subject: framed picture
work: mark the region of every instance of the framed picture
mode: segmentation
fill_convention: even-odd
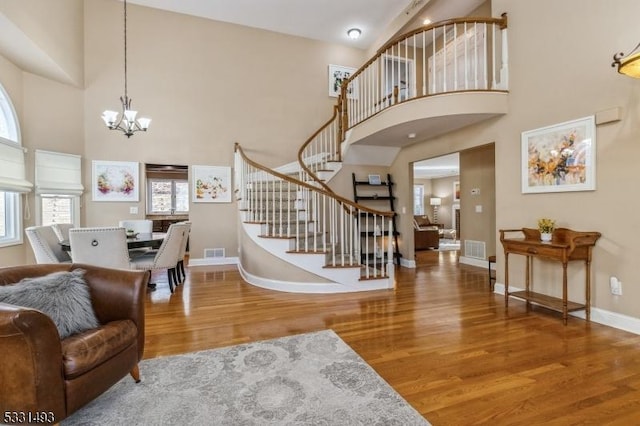
[[[195,165],[191,167],[192,173],[192,183],[193,191],[192,198],[194,203],[230,203],[232,199],[231,174],[231,167],[217,166],[199,166]]]
[[[333,65],[329,65],[328,70],[329,68],[329,96],[334,97],[340,96],[342,83],[348,79],[357,69],[355,68]],[[349,88],[347,95],[348,98],[355,99],[358,95],[357,93],[358,85],[356,80]]]
[[[575,191],[595,190],[596,164],[596,149],[595,116],[590,116],[534,130],[523,132],[521,142],[522,166],[522,193],[531,193]]]
[[[102,161],[93,160],[92,163],[92,201],[135,202],[139,202],[139,162]]]
[[[381,183],[381,179],[380,175],[375,175],[371,174],[369,175],[368,176],[368,183],[371,185],[380,185]]]

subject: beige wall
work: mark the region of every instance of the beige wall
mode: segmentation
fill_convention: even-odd
[[[637,133],[640,126],[640,81],[617,74],[610,66],[612,54],[621,50],[626,52],[638,43],[635,18],[640,12],[640,2],[629,0],[610,2],[598,0],[541,0],[536,2],[493,0],[493,16],[508,12],[509,30],[510,111],[506,116],[475,125],[444,136],[412,145],[402,150],[390,170],[398,179],[408,181],[407,166],[411,162],[495,142],[496,222],[494,230],[535,226],[537,219],[544,216],[555,218],[560,226],[587,231],[598,231],[603,234],[593,253],[594,275],[592,301],[595,307],[640,318],[640,305],[634,302],[640,297],[635,260],[640,257],[637,232],[633,231],[636,210],[640,207],[636,197],[632,197],[637,179],[634,161],[640,154]],[[536,194],[521,194],[521,132],[594,114],[614,107],[622,107],[622,121],[597,126],[597,187],[595,191]],[[537,290],[559,295],[561,290],[557,284],[562,269],[556,263],[544,263],[537,266]],[[570,284],[569,295],[579,301],[584,300],[584,272],[580,265],[571,265],[569,269]],[[512,255],[510,267],[512,285],[522,284],[524,261]],[[623,282],[623,296],[610,295],[609,278],[612,274]],[[504,257],[498,242],[498,282],[504,282]],[[404,200],[410,199],[409,188],[400,193]],[[401,217],[401,227],[408,227],[407,220]]]
[[[330,63],[353,66],[363,63],[363,51],[290,36],[141,7],[129,5],[129,93],[138,112],[153,119],[150,130],[145,134],[137,134],[129,139],[118,133],[106,131],[99,116],[104,108],[116,109],[123,90],[121,35],[122,30],[121,3],[107,0],[93,0],[86,3],[85,49],[86,72],[85,111],[85,183],[89,185],[91,160],[138,161],[142,163],[233,166],[233,142],[239,142],[251,158],[272,167],[296,160],[298,147],[331,116],[335,99],[328,96],[327,67]],[[190,219],[193,223],[190,253],[195,258],[202,258],[204,248],[225,248],[228,256],[237,256],[236,204],[191,204]],[[85,205],[88,225],[110,224],[129,216],[130,203],[93,203],[88,196]],[[141,217],[144,211],[144,193],[138,205]]]
[[[495,229],[496,217],[495,204],[496,199],[495,188],[495,150],[493,144],[489,144],[460,152],[460,184],[461,192],[460,211],[461,233],[462,240],[481,241],[485,243],[486,255],[489,256],[496,253],[496,242]],[[475,209],[480,206],[480,213]]]
[[[0,40],[0,45],[3,51],[9,52],[12,61],[24,68],[28,66],[35,66],[49,78],[82,88],[84,76],[83,25],[84,0],[22,0],[18,1],[0,1],[0,13],[27,37],[17,37],[14,33],[10,39],[6,39],[4,31],[9,31],[9,27],[0,28],[4,40]],[[33,61],[34,57],[47,58],[37,64]]]

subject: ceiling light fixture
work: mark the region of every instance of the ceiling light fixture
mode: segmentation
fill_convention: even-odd
[[[427,18],[426,17],[423,21],[423,25],[427,26],[428,25],[432,23],[431,19]]]
[[[352,28],[347,31],[347,36],[348,34],[349,38],[354,39],[354,40],[359,38],[361,34],[361,30],[357,28]]]
[[[614,62],[610,65],[614,68],[617,64],[619,74],[620,73],[634,78],[640,78],[640,44],[638,44],[631,53],[626,56],[622,52],[618,53],[613,56]]]
[[[119,112],[108,110],[104,111],[102,117],[107,127],[111,130],[121,130],[128,138],[138,131],[147,131],[151,120],[150,118],[140,118],[136,120],[137,111],[131,110],[131,100],[128,96],[127,75],[127,1],[124,0],[124,96],[120,98],[123,113],[119,119]]]

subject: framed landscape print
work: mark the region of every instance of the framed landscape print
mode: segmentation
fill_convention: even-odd
[[[198,203],[230,203],[232,194],[231,179],[231,167],[209,166],[193,166],[192,170],[193,202]]]
[[[139,162],[101,161],[93,160],[92,163],[92,201],[99,201],[128,202],[139,202]]]
[[[534,130],[523,132],[521,140],[522,168],[522,193],[531,193],[575,191],[595,190],[596,162],[596,149],[595,116],[590,116]]]

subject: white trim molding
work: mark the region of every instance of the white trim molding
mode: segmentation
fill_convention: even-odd
[[[609,311],[592,306],[590,318],[591,322],[600,324],[618,329],[640,335],[640,318],[633,317],[618,313]],[[494,289],[494,293],[504,295],[504,283],[495,283]],[[586,319],[586,315],[584,311],[578,311],[568,313],[572,316],[583,319]],[[509,286],[514,291],[520,291],[525,290],[517,287]]]

